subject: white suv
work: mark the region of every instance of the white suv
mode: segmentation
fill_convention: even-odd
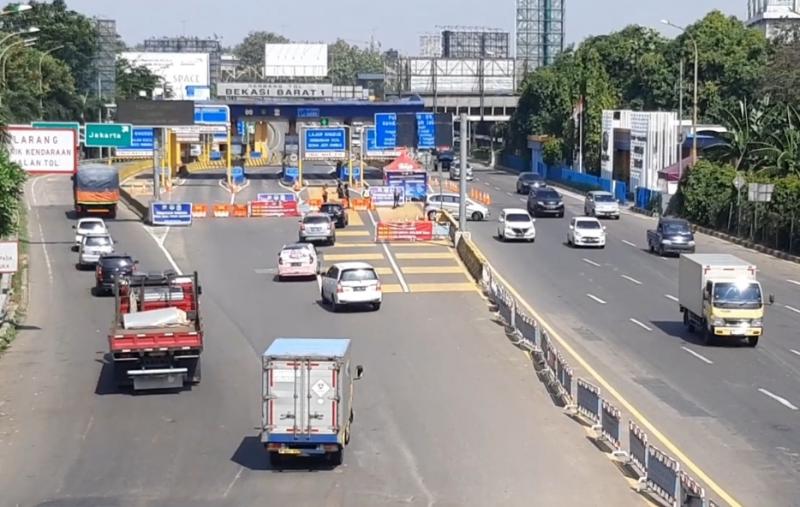
[[[569,228],[567,234],[567,242],[570,247],[587,246],[595,246],[600,248],[604,248],[606,243],[606,227],[601,224],[597,218],[591,217],[573,217],[570,222]]]
[[[382,294],[381,283],[376,271],[370,264],[363,262],[346,262],[332,265],[321,277],[321,298],[323,303],[329,303],[335,313],[344,305],[370,305],[373,310],[379,310],[382,302]]]
[[[535,221],[525,209],[507,208],[501,211],[498,221],[497,237],[502,241],[517,239],[533,242],[535,241],[536,232],[534,224]]]
[[[588,216],[599,217],[612,217],[618,220],[620,217],[620,209],[619,204],[611,193],[603,191],[592,191],[587,193],[584,205],[584,214]]]
[[[92,265],[97,264],[102,254],[110,254],[114,252],[114,243],[110,235],[106,233],[100,234],[88,234],[83,236],[79,249],[79,256],[78,263],[81,268]]]
[[[457,218],[459,213],[459,202],[460,204],[459,194],[455,193],[434,193],[428,195],[424,212],[426,217],[433,221],[440,210],[445,210],[453,216]],[[466,213],[468,218],[474,221],[482,221],[490,216],[490,211],[487,207],[469,198],[466,198]]]

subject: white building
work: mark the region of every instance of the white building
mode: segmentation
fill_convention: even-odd
[[[773,38],[782,31],[794,25],[800,24],[800,0],[748,0],[748,18],[747,25],[758,29],[764,33],[768,38]]]

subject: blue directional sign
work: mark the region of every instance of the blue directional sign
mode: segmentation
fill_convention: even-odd
[[[417,149],[434,149],[436,146],[436,132],[435,117],[433,113],[416,113],[417,127]]]
[[[345,151],[346,147],[346,136],[344,128],[311,128],[304,131],[304,152],[307,154],[339,154]]]
[[[145,155],[152,154],[154,147],[154,132],[152,128],[134,127],[132,130],[131,145],[124,148],[117,148],[116,153],[120,155]]]
[[[374,152],[379,151],[376,141],[376,133],[375,128],[365,128],[366,136],[366,140],[367,152]]]
[[[229,122],[229,108],[226,106],[208,105],[196,105],[194,109],[194,124],[219,125],[227,125]]]
[[[164,202],[153,202],[151,205],[151,221],[152,225],[165,226],[172,226],[191,225],[192,221],[192,204],[184,202],[180,203]]]
[[[376,149],[381,150],[386,150],[395,148],[397,143],[397,115],[394,113],[375,113]]]
[[[297,110],[297,118],[320,118],[320,108],[300,107]]]

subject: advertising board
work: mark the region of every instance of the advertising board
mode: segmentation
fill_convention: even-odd
[[[403,187],[381,186],[371,186],[369,189],[369,195],[372,200],[372,204],[377,207],[392,207],[394,204],[394,194],[395,188],[399,188],[400,196],[399,205],[405,205],[405,192]]]
[[[178,53],[144,52],[122,52],[119,57],[126,60],[133,66],[141,66],[145,67],[155,74],[163,78],[171,90],[173,99],[181,100],[189,98],[189,87],[210,86],[209,57],[208,53]]]
[[[270,77],[325,77],[328,73],[328,44],[299,44],[295,43],[277,44],[267,43],[265,47],[265,76]]]
[[[22,169],[31,173],[75,173],[77,166],[76,131],[72,129],[54,129],[36,128],[25,126],[9,126],[6,130],[8,134],[7,145],[11,161],[18,163]]]

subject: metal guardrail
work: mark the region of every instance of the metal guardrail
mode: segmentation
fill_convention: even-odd
[[[565,410],[575,412],[591,422],[598,438],[612,446],[612,456],[622,461],[638,475],[640,486],[674,506],[687,507],[716,507],[715,503],[706,497],[706,493],[701,484],[680,469],[680,463],[649,443],[647,434],[633,421],[628,419],[628,449],[623,449],[623,413],[609,401],[603,398],[600,388],[575,375],[568,362],[542,327],[534,318],[524,312],[520,304],[495,274],[492,267],[470,239],[459,235],[455,221],[450,222],[450,236],[459,255],[481,288],[506,329],[506,333],[518,337],[516,344],[531,352],[540,371],[540,376],[549,388],[566,403]]]

